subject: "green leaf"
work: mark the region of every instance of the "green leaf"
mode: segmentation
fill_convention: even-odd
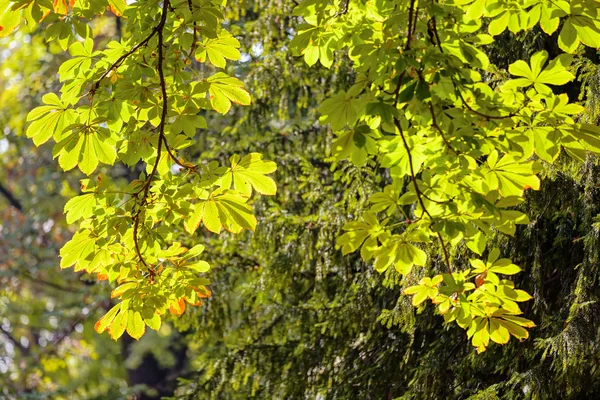
[[[250,105],[251,101],[250,94],[243,88],[244,84],[236,78],[230,77],[222,72],[218,72],[207,79],[207,81],[210,85],[209,90],[211,104],[216,111],[222,114],[227,113],[231,107],[232,102],[242,105]]]
[[[346,223],[343,228],[347,232],[337,238],[336,248],[341,248],[343,256],[355,251],[362,246],[371,236],[374,240],[369,243],[370,249],[364,253],[365,261],[373,257],[378,238],[382,242],[386,241],[390,234],[384,229],[385,221],[381,225],[375,213],[370,211],[363,213],[361,221],[354,221]],[[381,263],[384,258],[389,261],[386,266],[390,266],[396,251],[394,245],[392,249],[383,247],[377,251],[377,256],[381,256],[381,259],[377,261],[375,267],[379,272],[381,268],[377,263]]]
[[[68,104],[61,101],[56,94],[50,93],[43,96],[42,100],[46,105],[35,108],[27,115],[27,121],[33,121],[27,129],[27,137],[32,138],[35,145],[38,146],[46,142],[51,138],[58,139],[62,134],[64,129],[74,121],[76,115],[74,110],[68,108]]]
[[[217,38],[206,38],[202,44],[198,46],[195,56],[198,61],[205,62],[207,57],[211,64],[222,69],[226,66],[226,59],[233,60],[240,60],[241,55],[238,49],[240,45],[239,41],[229,33],[225,31],[221,31]]]
[[[109,336],[115,341],[122,336],[125,331],[128,321],[128,311],[122,307],[120,311],[113,320],[108,327]]]
[[[324,101],[319,108],[319,112],[323,115],[322,120],[325,123],[330,123],[332,130],[336,131],[341,129],[347,125],[353,126],[357,119],[356,100],[354,97],[342,90],[336,95]]]
[[[495,262],[489,269],[489,271],[506,275],[513,275],[520,272],[521,268],[514,264],[510,263],[510,260],[506,259],[502,259]]]
[[[110,10],[117,16],[121,16],[124,12],[127,7],[127,4],[125,0],[108,0]]]
[[[13,2],[11,1],[0,1],[0,38],[5,37],[11,34],[19,25],[21,18],[21,10],[12,10]]]
[[[513,196],[522,197],[524,190],[531,188],[538,191],[540,186],[540,181],[536,174],[540,171],[541,167],[536,163],[532,161],[521,161],[516,157],[512,157],[509,155],[505,155],[498,162],[498,154],[495,149],[488,158],[487,163],[490,171],[486,175],[485,180],[490,190],[498,189],[504,197]]]
[[[558,38],[558,44],[560,49],[568,53],[574,53],[579,45],[580,41],[578,36],[577,31],[571,21],[571,18],[567,18],[564,23]]]
[[[138,340],[142,337],[145,332],[145,325],[141,315],[138,311],[128,310],[127,322],[126,329],[128,334],[134,339]]]
[[[87,230],[80,230],[73,235],[72,239],[63,246],[60,251],[61,260],[60,265],[61,268],[68,268],[78,263],[85,263],[86,258],[92,254],[95,248],[95,239],[90,236],[90,232]]]
[[[212,197],[218,207],[222,222],[226,229],[232,232],[236,233],[244,229],[255,231],[257,220],[253,213],[252,207],[245,203],[247,199],[234,192],[229,192]]]
[[[491,318],[489,324],[490,322],[490,336],[491,340],[499,344],[506,344],[510,340],[510,336],[509,331],[498,319]]]
[[[155,313],[152,317],[153,318],[145,319],[144,318],[144,322],[147,326],[156,331],[159,331],[161,326],[161,318],[159,314]]]
[[[478,231],[474,236],[466,241],[467,247],[472,251],[478,254],[478,255],[482,255],[485,249],[487,241],[487,237],[481,232]]]
[[[475,328],[472,334],[472,343],[477,349],[478,354],[485,351],[489,344],[490,335],[489,328],[489,322],[487,318],[475,318],[471,324],[475,324]]]
[[[202,273],[208,272],[210,269],[210,265],[205,261],[201,260],[190,264],[186,264],[185,267],[189,269],[191,269],[197,272]]]
[[[401,243],[397,248],[397,254],[394,263],[396,270],[400,273],[405,275],[409,273],[414,265],[423,266],[427,263],[427,255],[424,251],[413,245],[408,243]]]
[[[245,196],[250,196],[253,189],[264,195],[275,195],[277,189],[275,181],[271,178],[264,175],[272,173],[278,168],[274,162],[262,160],[262,155],[258,153],[251,153],[240,159],[240,156],[236,154],[230,158],[231,167],[223,177],[221,187],[225,189],[229,189],[233,186],[236,191]]]
[[[93,193],[88,193],[90,194],[86,194],[72,198],[65,204],[64,211],[66,214],[66,221],[70,224],[80,219],[85,219],[90,217],[93,213],[94,209],[96,205],[96,199]]]
[[[204,226],[210,231],[216,233],[220,233],[222,226],[221,220],[219,215],[219,211],[214,201],[210,200],[203,203],[203,218]]]

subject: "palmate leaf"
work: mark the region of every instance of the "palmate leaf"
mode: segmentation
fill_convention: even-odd
[[[509,66],[509,72],[513,75],[523,77],[506,83],[503,88],[508,88],[512,86],[525,87],[533,85],[539,93],[545,93],[549,94],[553,91],[546,85],[563,85],[575,79],[575,76],[567,70],[573,59],[573,56],[566,54],[560,55],[548,63],[545,69],[541,70],[548,58],[548,51],[542,50],[531,56],[530,65],[522,60],[518,60]]]
[[[354,164],[360,167],[364,165],[369,155],[377,154],[377,146],[374,137],[366,132],[363,132],[358,129],[354,129],[343,134],[334,141],[332,145],[332,155],[338,160],[350,158]]]
[[[78,42],[73,43],[69,48],[69,52],[73,57],[62,64],[59,69],[60,80],[61,82],[76,76],[82,71],[87,72],[91,65],[93,55],[93,40],[87,37],[84,43]]]
[[[341,248],[343,255],[348,254],[355,251],[362,246],[361,255],[366,262],[372,257],[374,251],[378,246],[378,240],[382,243],[386,241],[389,237],[389,233],[385,230],[386,220],[380,223],[374,212],[364,212],[360,221],[352,221],[345,224],[343,228],[346,232],[337,238],[336,244],[336,248]]]
[[[494,307],[486,307],[486,316],[475,317],[471,322],[467,332],[467,336],[472,339],[473,346],[477,348],[478,353],[485,351],[489,345],[490,339],[495,342],[502,345],[508,343],[511,335],[520,340],[524,340],[529,337],[529,333],[526,328],[531,328],[536,326],[532,321],[519,317],[508,311]]]
[[[418,285],[409,287],[402,292],[407,295],[413,295],[412,302],[413,306],[417,306],[428,298],[433,300],[437,296],[439,292],[437,287],[443,280],[443,275],[437,275],[432,278],[426,277],[420,280]]]
[[[246,203],[248,198],[244,197],[233,191],[217,189],[210,196],[207,200],[201,200],[193,205],[194,211],[187,216],[184,225],[187,232],[191,233],[195,232],[201,222],[210,231],[216,233],[220,233],[223,228],[235,233],[240,232],[242,229],[255,230],[257,221],[250,206]]]
[[[195,55],[196,59],[201,62],[205,62],[207,58],[215,67],[224,68],[226,65],[226,59],[233,60],[240,60],[241,55],[238,49],[240,46],[240,42],[227,31],[220,31],[217,38],[206,38],[203,43],[198,46]]]
[[[393,264],[398,273],[405,275],[409,274],[414,265],[423,266],[427,263],[427,255],[425,252],[414,245],[409,243],[398,241],[393,241],[378,248],[375,254],[375,261],[374,266],[377,271],[381,273],[384,272]]]
[[[211,106],[219,113],[224,114],[228,112],[231,107],[232,102],[242,105],[250,105],[251,101],[250,94],[243,88],[244,84],[236,78],[231,77],[222,72],[218,72],[207,79],[207,83],[209,83],[209,91]]]
[[[233,186],[234,189],[241,194],[249,197],[252,193],[252,189],[264,195],[275,195],[276,191],[276,185],[274,180],[266,175],[272,173],[277,170],[277,165],[271,161],[263,161],[261,153],[251,153],[242,158],[238,155],[233,155],[230,159],[231,166],[222,178],[221,187],[225,189],[229,189]]]
[[[388,185],[385,187],[383,192],[379,192],[375,193],[370,197],[369,201],[372,205],[369,211],[375,212],[379,212],[386,211],[387,215],[390,216],[396,211],[399,204],[404,204],[399,202],[399,197],[401,188],[400,184],[401,180],[397,180],[393,185]],[[402,196],[405,197],[406,193]],[[416,194],[415,199],[416,201]]]
[[[66,221],[70,224],[80,219],[85,219],[92,216],[95,207],[97,203],[94,193],[89,193],[79,196],[75,197],[71,199],[65,204],[64,211],[66,215]]]
[[[510,259],[502,258],[498,258],[500,253],[499,249],[495,248],[490,253],[486,263],[479,259],[474,259],[468,260],[473,269],[471,273],[480,275],[486,280],[490,281],[496,285],[500,285],[500,280],[496,274],[511,275],[518,274],[521,270],[521,268],[512,263]]]
[[[89,175],[94,172],[100,162],[110,165],[115,163],[117,155],[116,147],[109,130],[97,126],[94,128],[89,126],[85,132],[80,129],[75,130],[70,134],[65,136],[65,138],[56,144],[53,150],[53,158],[59,157],[59,164],[63,170],[67,171],[77,166],[84,174]]]
[[[489,154],[487,161],[489,172],[484,174],[486,183],[489,189],[493,190],[497,189],[504,197],[513,196],[522,197],[524,190],[531,188],[535,190],[539,190],[540,184],[540,179],[535,175],[541,171],[541,167],[538,162],[528,161],[522,162],[516,157],[512,157],[509,155],[505,155],[500,159],[497,151],[495,150]]]
[[[61,101],[55,93],[48,93],[41,98],[45,105],[34,109],[27,115],[27,121],[32,121],[26,132],[28,138],[32,138],[35,145],[38,146],[46,142],[52,137],[56,140],[60,138],[64,129],[68,126],[75,120],[77,113],[72,109],[70,109],[68,103]]]
[[[324,101],[320,106],[319,110],[322,115],[321,120],[325,123],[330,123],[332,130],[336,131],[341,129],[346,125],[353,126],[357,119],[357,101],[351,93],[347,93],[342,90],[336,95]]]

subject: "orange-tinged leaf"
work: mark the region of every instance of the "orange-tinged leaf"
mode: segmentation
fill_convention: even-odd
[[[184,298],[182,298],[177,301],[171,303],[169,307],[170,312],[174,315],[177,316],[181,316],[184,312],[186,308],[185,302]]]
[[[109,0],[109,8],[111,12],[117,16],[122,16],[123,13],[127,7],[127,3],[123,0]]]
[[[53,3],[53,7],[54,11],[58,14],[65,15],[67,14],[69,9],[69,5],[67,0],[54,0]]]
[[[196,288],[195,290],[199,298],[209,298],[212,294],[210,290],[204,287],[200,287],[202,288]]]
[[[7,36],[15,30],[16,30],[19,25],[21,18],[21,12],[17,10],[16,11],[11,9],[13,4],[12,2],[0,2],[0,21],[0,38]]]
[[[194,301],[186,297],[184,297],[185,300],[189,305],[194,306],[199,306],[203,303],[199,300]]]
[[[121,307],[121,302],[113,307],[102,317],[98,320],[94,326],[95,331],[98,333],[103,333],[111,323],[114,319],[117,313]]]
[[[127,313],[122,310],[113,320],[109,325],[108,329],[109,335],[112,339],[116,341],[120,337],[122,336],[125,330],[127,322]]]
[[[111,292],[111,298],[114,298],[122,296],[126,291],[134,288],[138,286],[136,282],[129,282],[123,284],[115,289]]]

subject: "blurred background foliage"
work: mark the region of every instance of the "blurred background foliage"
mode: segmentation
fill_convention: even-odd
[[[588,399],[600,397],[600,305],[600,217],[600,165],[593,157],[577,168],[565,157],[547,169],[540,192],[528,192],[524,210],[532,222],[518,229],[516,237],[497,236],[496,246],[525,269],[515,283],[535,296],[524,313],[537,324],[529,341],[495,346],[478,356],[461,329],[447,325],[427,307],[415,310],[400,290],[443,268],[441,256],[430,248],[431,270],[416,269],[403,280],[392,268],[382,276],[355,255],[344,256],[333,246],[343,224],[364,210],[367,197],[390,181],[372,160],[359,168],[348,162],[335,162],[329,155],[332,136],[318,121],[318,104],[332,93],[350,86],[354,78],[349,59],[339,53],[332,68],[311,67],[289,53],[287,46],[298,21],[292,16],[293,0],[236,1],[227,8],[229,28],[242,44],[243,58],[228,71],[245,81],[254,98],[250,108],[235,108],[226,116],[206,115],[209,129],[197,132],[197,145],[185,151],[195,160],[227,159],[231,153],[258,151],[277,163],[278,196],[255,201],[260,225],[254,234],[214,236],[200,231],[195,238],[181,237],[184,244],[205,243],[211,265],[212,299],[136,342],[123,338],[118,343],[93,331],[93,324],[110,306],[108,286],[79,273],[58,271],[58,250],[72,233],[61,212],[66,200],[79,192],[80,172],[59,172],[48,144],[37,148],[24,136],[27,111],[40,104],[42,94],[59,88],[56,73],[65,55],[56,42],[44,40],[43,25],[30,33],[25,28],[0,41],[0,321],[0,397],[11,399],[147,399],[165,396],[176,399],[302,399]],[[559,50],[534,30],[525,34],[503,33],[489,49],[491,60],[501,68],[487,78],[502,82],[507,64],[545,48],[553,58]],[[570,97],[579,99],[587,106],[586,122],[600,123],[600,77],[598,54],[582,50],[574,67],[578,80],[565,87]],[[127,21],[108,14],[91,22],[96,47],[127,33]],[[138,174],[121,165],[101,171],[117,179],[128,179]],[[455,259],[467,262],[466,247],[453,248]]]

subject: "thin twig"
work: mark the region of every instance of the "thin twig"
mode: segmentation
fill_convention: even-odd
[[[433,218],[425,206],[420,189],[417,183],[416,176],[413,165],[412,156],[411,152],[398,119],[394,117],[394,123],[399,132],[404,146],[407,153],[410,169],[411,179],[417,195],[418,202],[426,215],[432,220]],[[437,235],[440,242],[443,250],[446,263],[449,273],[452,274],[452,271],[449,259],[449,255],[444,241],[440,233],[437,231]]]
[[[515,117],[519,112],[514,112],[504,116],[494,116],[482,113],[474,109],[467,103],[462,94],[460,89],[459,89],[457,84],[453,78],[451,78],[454,86],[455,92],[459,97],[462,103],[468,110],[477,115],[481,117],[485,118],[489,120],[498,120]]]
[[[429,105],[429,107],[432,118],[432,125],[436,128],[443,140],[447,148],[453,152],[457,155],[459,155],[459,152],[452,147],[446,138],[442,130],[438,124],[436,118],[435,113],[432,102],[430,100]]]
[[[195,19],[193,22],[193,38],[192,45],[190,49],[190,59],[191,59],[195,58],[195,54],[194,56],[196,46],[197,38],[197,31],[196,33],[197,25]],[[188,0],[188,5],[190,13],[194,14],[193,13],[193,9],[192,0]]]
[[[511,113],[505,116],[494,116],[485,114],[478,111],[474,109],[467,103],[462,94],[454,77],[451,77],[452,82],[456,93],[459,97],[462,103],[468,110],[481,117],[491,120],[498,120],[507,118],[511,118],[517,115],[517,113]],[[435,17],[432,17],[430,26],[432,29],[436,39],[436,44],[442,54],[444,51],[441,45],[441,40],[437,28],[436,21]]]
[[[102,74],[98,80],[96,80],[89,92],[82,96],[83,97],[90,95],[94,95],[99,88],[101,83],[113,70],[116,71],[126,59],[134,53],[140,48],[144,46],[157,34],[159,29],[162,29],[160,22],[145,39],[140,42],[132,48],[127,52],[121,56]],[[168,3],[168,0],[165,1]],[[162,25],[164,26],[164,22]]]

